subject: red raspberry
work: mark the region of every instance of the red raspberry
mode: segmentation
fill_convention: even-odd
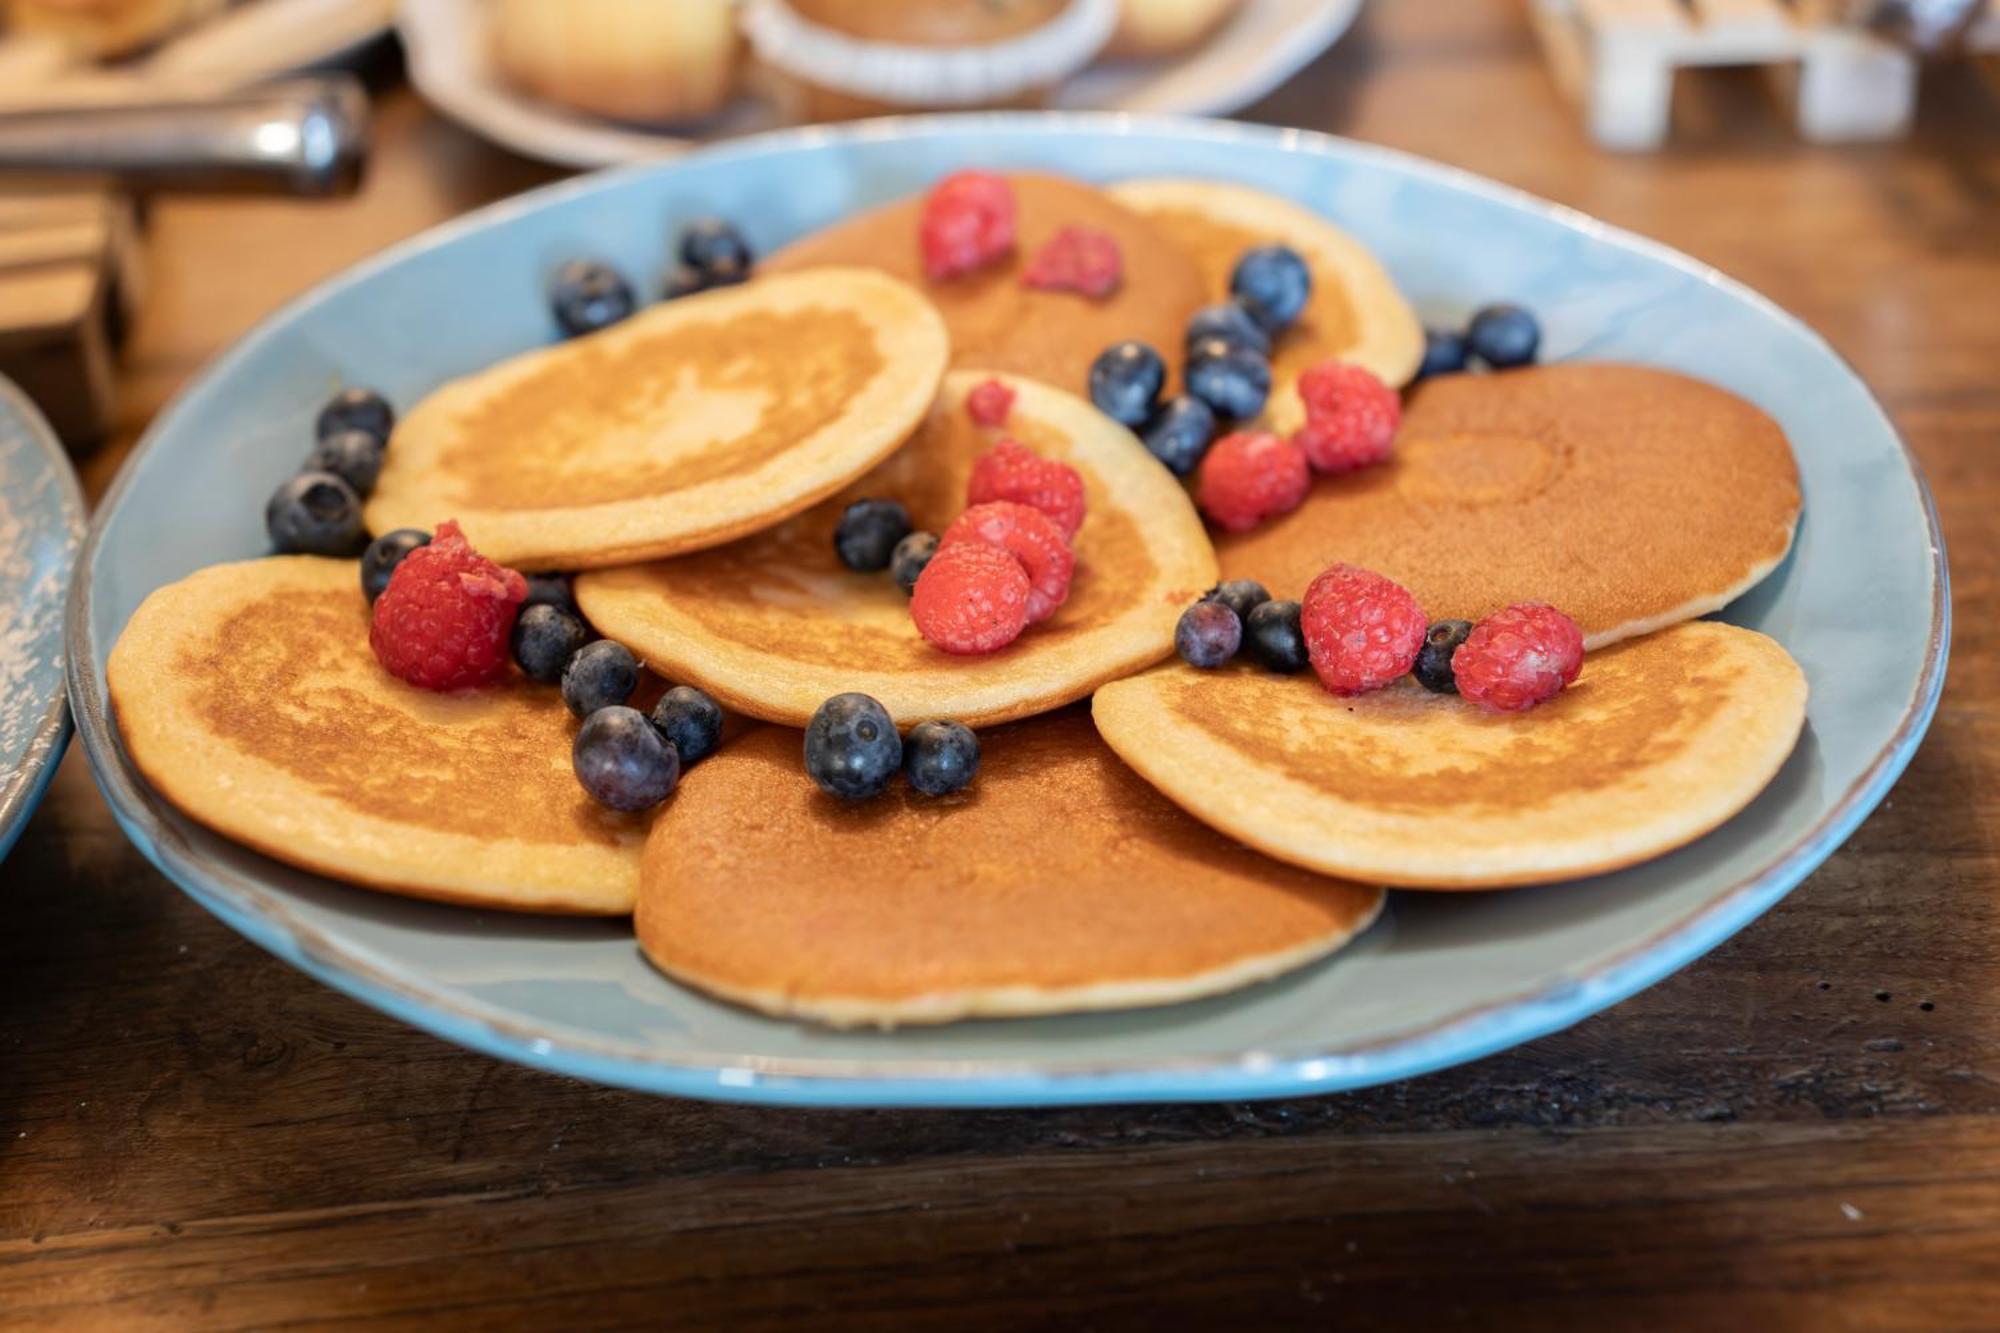
[[[984,542],[1009,551],[1021,562],[1031,582],[1026,611],[1028,623],[1037,623],[1047,618],[1067,599],[1076,558],[1055,523],[1037,509],[1010,501],[993,501],[969,507],[939,536],[940,549],[964,542]]]
[[[970,416],[977,425],[993,428],[1004,426],[1016,396],[1012,388],[998,379],[989,379],[971,389],[965,402]]]
[[[1016,201],[1011,185],[1003,177],[979,171],[960,171],[947,176],[934,185],[923,206],[919,226],[919,243],[926,274],[935,281],[971,272],[1003,258],[1014,249],[1016,236]]]
[[[1122,255],[1115,239],[1106,232],[1086,226],[1066,225],[1059,229],[1034,255],[1022,275],[1022,284],[1036,290],[1073,291],[1094,299],[1109,297],[1122,282]]]
[[[1248,532],[1266,518],[1292,511],[1303,501],[1310,483],[1310,473],[1305,456],[1297,446],[1269,432],[1236,432],[1214,443],[1201,463],[1197,478],[1197,496],[1203,512],[1229,532]]]
[[[509,661],[509,635],[529,588],[523,575],[480,556],[465,539],[456,521],[441,522],[431,543],[410,552],[397,567],[373,608],[368,640],[379,662],[392,674],[417,687],[445,692],[489,683],[504,675]]]
[[[1002,499],[1034,507],[1054,522],[1066,540],[1073,540],[1085,517],[1086,505],[1083,478],[1074,468],[1062,462],[1041,457],[1012,439],[1003,439],[975,461],[968,486],[967,503],[974,506]]]
[[[1337,694],[1358,694],[1386,686],[1412,669],[1424,640],[1428,623],[1425,614],[1412,595],[1400,585],[1376,573],[1341,562],[1321,573],[1310,585],[1302,602],[1301,623],[1311,664],[1325,689]]]
[[[918,577],[911,598],[911,614],[922,637],[945,651],[956,654],[979,654],[995,651],[1016,640],[1025,628],[1030,587],[1028,576],[1020,561],[1003,548],[982,542],[962,542],[952,546],[941,546]]]
[[[1542,602],[1526,602],[1510,606],[1485,618],[1474,627],[1452,657],[1452,669],[1460,694],[1490,710],[1507,712],[1525,710],[1556,695],[1579,675],[1584,655],[1582,631],[1568,615]]]
[[[1297,383],[1308,421],[1292,436],[1316,470],[1328,473],[1342,472],[1388,460],[1400,419],[1400,400],[1396,392],[1363,366],[1328,360],[1305,371]]]

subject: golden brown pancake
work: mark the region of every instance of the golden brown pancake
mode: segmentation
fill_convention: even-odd
[[[900,783],[875,801],[850,805],[820,792],[803,773],[799,732],[762,728],[704,762],[705,783],[674,798],[647,845],[636,923],[642,949],[674,979],[764,1012],[844,1026],[878,1026],[1153,1005],[1211,995],[1279,975],[1331,953],[1368,925],[1380,909],[1383,891],[1304,873],[1247,851],[1183,814],[1129,771],[1104,747],[1079,709],[993,731],[982,737],[982,771],[972,786],[956,796],[927,799]]]
[[[1719,609],[1769,574],[1788,552],[1802,502],[1795,460],[1778,424],[1756,407],[1724,390],[1669,371],[1606,363],[1570,363],[1484,375],[1451,375],[1424,382],[1412,396],[1389,464],[1318,480],[1300,508],[1247,534],[1217,538],[1224,577],[1259,579],[1278,597],[1298,597],[1313,577],[1337,560],[1373,569],[1407,586],[1432,619],[1477,619],[1505,605],[1528,599],[1550,602],[1575,618],[1593,648]]]
[[[825,264],[869,265],[920,287],[937,306],[950,330],[953,365],[1015,373],[1084,393],[1089,365],[1105,347],[1127,338],[1145,341],[1176,365],[1187,319],[1204,301],[1205,284],[1193,259],[1157,228],[1091,187],[1055,175],[1010,173],[1018,204],[1018,245],[1010,259],[971,274],[936,282],[925,278],[917,238],[921,195],[854,216],[792,244],[763,263],[759,272],[772,273]],[[1119,291],[1097,301],[1075,293],[1032,290],[1021,285],[1021,270],[1042,244],[1060,228],[1075,223],[1107,231],[1121,247],[1124,277]]]
[[[944,326],[920,292],[866,269],[830,269],[765,279],[657,305],[594,335],[524,354],[437,389],[399,424],[366,519],[374,533],[457,518],[474,546],[494,561],[528,569],[595,567],[699,549],[766,527],[837,490],[890,453],[920,421],[934,396],[949,351]]]
[[[733,710],[801,727],[828,696],[853,689],[876,696],[902,726],[941,716],[980,725],[1033,715],[1083,697],[1099,684],[1155,662],[1170,652],[1177,616],[1216,577],[1212,547],[1184,491],[1132,436],[1077,397],[1032,381],[1005,376],[1018,395],[1004,431],[975,427],[964,407],[964,394],[990,376],[984,371],[952,372],[928,422],[904,449],[838,497],[768,532],[719,549],[645,566],[593,572],[576,580],[576,596],[593,624],[672,680],[700,685]],[[888,574],[853,574],[836,560],[831,537],[842,509],[856,498],[900,499],[919,529],[941,532],[964,507],[971,464],[1002,434],[1077,468],[1085,480],[1088,513],[1074,543],[1077,559],[1069,598],[1056,613],[995,654],[954,657],[920,638],[905,598]]]
[[[192,819],[283,862],[366,886],[415,897],[529,912],[621,915],[632,910],[646,819],[606,811],[587,798],[573,776],[570,756],[574,725],[556,690],[515,677],[492,687],[440,695],[404,685],[379,666],[368,645],[369,612],[353,561],[276,557],[211,567],[153,592],[136,611],[108,657],[108,687],[127,751],[148,782]]]
[[[1178,664],[1103,687],[1092,702],[1097,728],[1118,754],[1182,807],[1222,831],[1295,866],[1377,882],[1427,888],[1480,888],[1549,882],[1609,871],[1663,854],[1699,837],[1737,813],[1765,787],[1790,753],[1803,725],[1807,688],[1802,671],[1776,642],[1758,633],[1720,623],[1694,621],[1590,655],[1576,684],[1525,714],[1492,714],[1455,695],[1430,694],[1408,678],[1385,690],[1350,698],[1329,695],[1309,676],[1280,676],[1240,668],[1204,674]]]

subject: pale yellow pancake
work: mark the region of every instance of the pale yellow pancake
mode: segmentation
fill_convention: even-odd
[[[391,677],[376,661],[367,642],[369,613],[354,561],[277,557],[208,568],[152,593],[136,611],[108,657],[110,695],[127,751],[148,782],[192,819],[270,856],[317,873],[409,896],[526,912],[623,915],[632,909],[647,819],[611,813],[589,800],[575,781],[570,756],[574,725],[556,690],[515,676],[492,687],[446,694],[417,690]]]
[[[646,566],[593,572],[576,580],[577,599],[598,631],[625,644],[669,680],[698,684],[731,708],[766,720],[802,726],[825,698],[849,690],[875,695],[901,726],[940,717],[981,725],[1033,715],[1083,697],[1099,684],[1157,661],[1170,652],[1180,610],[1216,580],[1212,547],[1183,489],[1130,434],[1077,397],[1034,381],[1001,375],[1017,394],[1004,429],[975,427],[963,405],[968,389],[993,376],[970,370],[951,374],[928,422],[903,450],[836,498],[768,532],[719,549]],[[844,505],[862,496],[902,500],[918,528],[939,533],[963,510],[972,462],[1003,434],[1076,467],[1085,480],[1088,514],[1075,540],[1077,561],[1069,599],[1050,619],[1029,627],[1010,647],[982,656],[953,656],[924,641],[911,621],[907,599],[888,574],[850,573],[835,558],[831,535]]]
[[[886,456],[913,430],[931,404],[950,349],[943,321],[919,291],[880,273],[859,269],[823,269],[768,278],[656,305],[594,335],[529,352],[437,389],[398,424],[366,516],[371,531],[433,527],[454,517],[482,555],[524,569],[597,567],[701,549],[768,526],[837,490]]]
[[[769,727],[752,733],[703,763],[705,782],[676,796],[647,844],[636,926],[646,956],[677,980],[764,1012],[843,1026],[883,1026],[1163,1004],[1212,995],[1276,976],[1332,953],[1370,923],[1381,907],[1382,890],[1311,875],[1249,852],[1182,813],[1116,760],[1078,708],[984,734],[982,772],[967,791],[947,798],[922,798],[900,783],[875,801],[851,805],[819,792],[803,773],[799,732]]]
[[[1411,680],[1354,699],[1330,696],[1310,678],[1233,669],[1204,674],[1178,665],[1105,686],[1092,703],[1097,728],[1121,757],[1185,809],[1231,836],[1298,867],[1390,884],[1426,888],[1484,888],[1571,879],[1651,859],[1693,840],[1736,814],[1764,788],[1790,754],[1803,725],[1807,688],[1802,671],[1776,642],[1755,632],[1719,623],[1692,622],[1588,656],[1578,682],[1547,703],[1519,715],[1489,714],[1457,696],[1429,694]]]

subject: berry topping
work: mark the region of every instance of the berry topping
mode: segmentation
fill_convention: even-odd
[[[1497,304],[1483,308],[1475,313],[1468,327],[1466,341],[1469,352],[1494,368],[1501,369],[1531,364],[1536,359],[1541,335],[1539,324],[1532,314],[1520,306],[1509,304]]]
[[[1310,368],[1299,377],[1298,390],[1306,411],[1306,424],[1293,436],[1315,470],[1335,474],[1384,461],[1389,457],[1400,420],[1399,395],[1363,366],[1330,360]]]
[[[652,808],[673,793],[681,772],[681,758],[638,710],[622,706],[611,706],[597,710],[584,720],[573,743],[573,768],[580,784],[593,799],[614,810],[631,812]]]
[[[1254,580],[1241,579],[1221,582],[1204,593],[1201,600],[1207,602],[1219,602],[1229,607],[1241,619],[1245,620],[1256,606],[1270,600],[1270,594],[1262,584]]]
[[[683,769],[693,765],[715,750],[719,743],[724,715],[716,701],[704,691],[682,684],[666,691],[650,714],[652,724],[675,749]]]
[[[1028,575],[1030,586],[1026,606],[1028,624],[1044,620],[1067,600],[1076,559],[1058,526],[1038,509],[1010,501],[992,501],[967,508],[939,537],[940,550],[967,542],[984,542],[1003,549],[1017,558]]]
[[[1301,623],[1301,606],[1298,601],[1264,601],[1254,607],[1245,620],[1243,650],[1251,659],[1270,671],[1282,674],[1298,673],[1310,663]]]
[[[1267,518],[1292,511],[1303,501],[1310,483],[1310,472],[1304,455],[1295,444],[1266,432],[1240,432],[1223,437],[1212,446],[1197,472],[1197,498],[1202,511],[1228,532],[1246,532]]]
[[[1066,540],[1073,540],[1086,515],[1084,480],[1075,468],[1057,460],[1043,458],[1012,439],[1003,439],[974,462],[967,490],[967,505],[977,505],[998,500],[1008,500],[1038,509],[1054,522]]]
[[[1311,292],[1312,280],[1310,269],[1297,252],[1283,245],[1267,245],[1248,250],[1237,262],[1230,279],[1230,293],[1245,306],[1267,332],[1274,334],[1290,326],[1303,311]]]
[[[568,611],[548,604],[523,605],[515,622],[510,641],[513,658],[526,676],[539,683],[554,684],[560,680],[571,657],[589,641],[589,631],[580,619]]]
[[[1001,176],[979,171],[959,171],[940,180],[926,197],[919,224],[919,245],[926,274],[933,280],[943,280],[974,271],[1003,258],[1014,250],[1016,235],[1016,201],[1011,185]]]
[[[379,393],[371,389],[351,386],[338,391],[322,408],[315,422],[315,437],[322,438],[346,430],[360,430],[374,436],[386,445],[394,426],[395,414],[387,400]]]
[[[1188,392],[1210,405],[1219,416],[1241,420],[1253,418],[1263,410],[1271,387],[1271,369],[1265,357],[1248,347],[1234,346],[1212,336],[1190,346],[1185,376]]]
[[[912,532],[897,543],[891,558],[891,573],[898,586],[907,596],[912,594],[918,579],[938,549],[940,539],[930,532]]]
[[[962,790],[977,776],[980,763],[980,748],[976,734],[962,723],[948,720],[933,720],[918,724],[904,739],[903,771],[911,786],[920,793],[929,796],[943,796]]]
[[[363,591],[369,603],[375,602],[386,588],[395,569],[410,552],[431,542],[431,534],[417,529],[398,529],[385,534],[369,543],[361,558],[360,575]]]
[[[804,733],[804,760],[807,773],[824,792],[848,801],[874,798],[889,784],[903,763],[903,744],[888,712],[877,700],[865,694],[849,692],[830,697],[815,711]]]
[[[559,573],[527,574],[528,593],[524,606],[540,605],[544,604],[558,607],[580,617],[581,613],[575,600],[569,577]]]
[[[1466,369],[1469,352],[1465,335],[1455,329],[1425,328],[1424,333],[1425,345],[1422,359],[1416,373],[1416,378],[1421,379],[1437,375],[1462,372]]]
[[[1062,227],[1033,255],[1021,277],[1024,285],[1037,290],[1072,291],[1097,300],[1114,293],[1122,281],[1122,256],[1116,240],[1106,232],[1086,226],[1068,225]]]
[[[1016,396],[1015,390],[998,379],[988,379],[973,388],[967,395],[966,404],[968,412],[975,424],[985,427],[996,428],[1005,425]]]
[[[1176,476],[1185,476],[1194,471],[1207,451],[1216,429],[1216,418],[1212,409],[1200,399],[1189,395],[1182,395],[1167,402],[1141,427],[1140,436],[1147,450]]]
[[[1198,669],[1210,669],[1221,666],[1235,656],[1242,641],[1243,625],[1236,612],[1223,602],[1203,600],[1188,607],[1179,618],[1175,633],[1175,647],[1181,658]]]
[[[1302,602],[1301,623],[1311,664],[1325,688],[1337,694],[1356,694],[1384,687],[1411,670],[1425,637],[1426,617],[1409,591],[1381,575],[1342,562],[1321,573],[1310,585]]]
[[[1454,655],[1474,626],[1464,620],[1447,620],[1438,622],[1429,627],[1413,668],[1413,675],[1424,689],[1437,693],[1458,693],[1453,669]]]
[[[549,299],[556,322],[566,336],[578,336],[599,331],[631,315],[637,306],[633,290],[623,276],[607,264],[590,260],[573,260],[562,265],[552,277],[549,288]]]
[[[308,454],[302,470],[330,472],[342,478],[360,498],[372,494],[383,463],[384,445],[374,434],[359,430],[342,430],[322,437]]]
[[[968,542],[940,547],[917,580],[911,599],[911,615],[921,635],[935,646],[954,654],[979,654],[995,651],[1016,640],[1026,625],[1030,586],[1026,569],[1009,551],[983,542]]]
[[[409,552],[398,564],[373,609],[368,639],[376,657],[388,672],[416,687],[444,692],[484,684],[499,678],[506,671],[510,634],[527,587],[523,576],[478,554],[465,539],[455,521],[441,523],[432,542]]]
[[[1527,709],[1552,697],[1577,678],[1584,658],[1582,631],[1569,616],[1544,603],[1528,602],[1510,606],[1485,618],[1472,629],[1453,656],[1452,667],[1459,693],[1490,710],[1511,712]]]
[[[1271,348],[1270,336],[1256,318],[1241,302],[1232,299],[1204,307],[1191,317],[1186,329],[1186,343],[1188,348],[1213,337],[1232,347],[1244,348],[1267,357]]]
[[[906,508],[897,501],[882,499],[863,499],[848,505],[838,521],[834,535],[835,551],[842,564],[852,571],[869,573],[888,569],[895,547],[913,528]]]
[[[677,255],[682,264],[698,273],[723,282],[739,282],[749,275],[753,262],[753,252],[738,230],[726,220],[715,217],[702,217],[690,222],[681,234]]]
[[[565,704],[576,718],[586,718],[600,709],[626,704],[638,685],[638,663],[629,650],[612,640],[597,640],[586,645],[572,654],[561,674],[561,692]]]
[[[1133,428],[1140,426],[1151,414],[1165,382],[1166,367],[1158,352],[1142,342],[1126,341],[1107,347],[1093,362],[1088,373],[1088,394],[1094,406],[1120,424]]]
[[[345,480],[327,471],[307,471],[288,479],[275,490],[266,506],[266,527],[276,551],[347,558],[360,552],[367,543],[358,496]]]

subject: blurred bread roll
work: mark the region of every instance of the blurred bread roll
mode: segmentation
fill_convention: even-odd
[[[5,26],[14,32],[56,37],[80,55],[92,58],[116,58],[152,45],[178,28],[221,8],[225,0],[5,0]]]
[[[1240,7],[1241,0],[1121,0],[1120,22],[1105,53],[1120,58],[1155,58],[1180,53],[1204,41]]]
[[[591,114],[633,121],[670,121],[696,118],[718,111],[735,92],[741,59],[741,40],[736,27],[733,0],[493,0],[492,27],[496,59],[506,76],[533,95]]]

